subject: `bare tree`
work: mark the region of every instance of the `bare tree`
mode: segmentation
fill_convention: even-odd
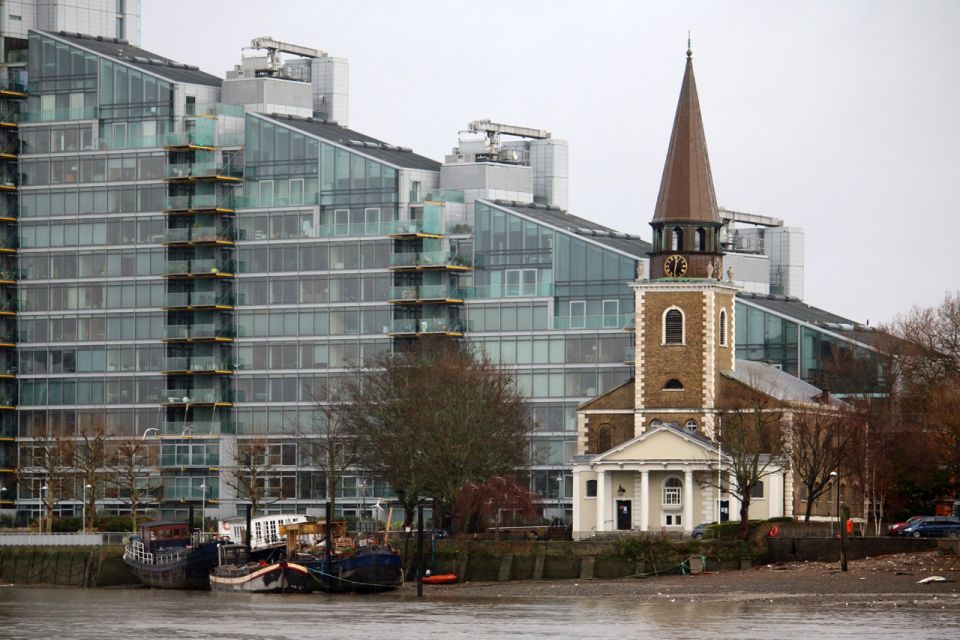
[[[40,496],[44,513],[43,528],[46,532],[52,531],[52,522],[55,506],[63,499],[73,495],[71,481],[74,452],[74,443],[61,436],[42,433],[34,436],[33,445],[27,449],[28,454],[21,464],[18,473],[21,486],[30,480],[41,482]]]
[[[305,429],[300,424],[296,434],[297,444],[301,465],[316,467],[323,475],[326,495],[331,504],[331,510],[335,513],[337,491],[342,477],[357,465],[359,458],[349,424],[350,412],[348,405],[349,399],[340,379],[324,379],[322,390],[318,388],[313,395],[314,413],[309,427]]]
[[[745,391],[737,397],[733,397],[727,408],[721,411],[721,430],[719,435],[724,455],[729,459],[729,492],[740,501],[740,537],[745,540],[749,537],[749,510],[754,489],[761,483],[763,478],[777,472],[785,466],[786,460],[782,455],[782,435],[781,422],[784,416],[783,409],[769,397],[763,394]]]
[[[806,490],[805,522],[809,523],[814,503],[829,490],[832,472],[838,473],[854,450],[855,445],[863,441],[857,434],[865,427],[862,418],[851,410],[831,403],[823,396],[819,404],[811,408],[793,413],[785,443],[785,453],[795,477]],[[861,459],[858,454],[855,459]]]
[[[151,493],[151,488],[149,484],[150,470],[154,463],[151,446],[141,438],[134,438],[121,439],[114,444],[108,456],[108,466],[114,475],[118,499],[124,500],[129,504],[131,516],[131,530],[136,531],[137,527],[138,510],[145,500]]]
[[[454,497],[467,482],[483,482],[489,478],[513,471],[528,463],[527,453],[530,425],[528,409],[510,374],[475,354],[468,344],[439,339],[419,341],[410,351],[380,357],[352,389],[349,422],[362,461],[394,488],[405,511],[405,522],[412,523],[413,511],[421,497],[433,498],[438,526],[448,526]]]
[[[257,515],[263,505],[274,501],[275,497],[270,495],[269,478],[275,466],[271,459],[268,440],[262,438],[238,440],[233,461],[233,473],[226,477],[225,483],[235,490],[238,498],[249,502],[252,514]]]
[[[77,474],[81,488],[79,495],[85,502],[83,529],[91,528],[96,514],[96,501],[101,478],[106,466],[106,458],[107,438],[105,430],[101,425],[87,429],[81,429],[74,445],[74,469]]]

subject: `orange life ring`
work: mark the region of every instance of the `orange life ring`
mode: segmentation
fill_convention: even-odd
[[[769,533],[769,537],[777,537],[779,532],[779,528],[775,525],[770,529]]]

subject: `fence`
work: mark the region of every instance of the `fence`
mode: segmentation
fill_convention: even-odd
[[[97,546],[122,545],[125,539],[133,533],[116,532],[66,533],[36,533],[16,532],[14,533],[0,533],[0,546]]]

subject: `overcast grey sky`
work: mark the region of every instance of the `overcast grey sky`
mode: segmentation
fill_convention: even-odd
[[[442,161],[468,122],[480,118],[547,129],[570,144],[570,212],[648,239],[652,217],[683,70],[687,30],[693,30],[694,63],[716,190],[720,206],[778,217],[806,231],[806,302],[859,321],[884,322],[913,305],[936,306],[948,290],[960,290],[960,221],[958,217],[960,174],[960,1],[648,2],[536,0],[436,1],[142,0],[142,43],[145,48],[222,76],[253,37],[267,35],[350,59],[350,127]]]

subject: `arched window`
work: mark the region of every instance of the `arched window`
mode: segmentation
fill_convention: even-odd
[[[698,428],[698,424],[695,420],[691,419],[686,421],[684,429],[687,433],[694,434],[696,433]]]
[[[597,480],[587,480],[585,487],[585,497],[597,497]]]
[[[726,309],[721,309],[719,316],[719,342],[720,346],[727,346],[727,318]]]
[[[706,231],[702,228],[698,228],[696,232],[696,251],[706,251]]]
[[[681,480],[675,477],[671,477],[664,482],[663,489],[662,504],[666,506],[676,506],[682,504],[682,491],[683,485]]]
[[[679,227],[675,227],[672,231],[672,240],[671,249],[675,251],[679,251],[683,249],[683,231]]]
[[[663,344],[684,344],[684,321],[683,312],[677,308],[671,308],[665,312],[664,316],[663,339]]]
[[[650,427],[652,428],[656,428],[661,426],[664,424],[662,420],[658,419],[655,419],[650,422]]]
[[[677,379],[669,379],[664,386],[664,390],[683,390],[684,388],[682,382]]]
[[[604,452],[612,448],[612,428],[608,425],[601,425],[598,430],[597,439],[597,453]]]
[[[663,232],[661,228],[655,228],[653,234],[653,244],[654,250],[662,249]]]

